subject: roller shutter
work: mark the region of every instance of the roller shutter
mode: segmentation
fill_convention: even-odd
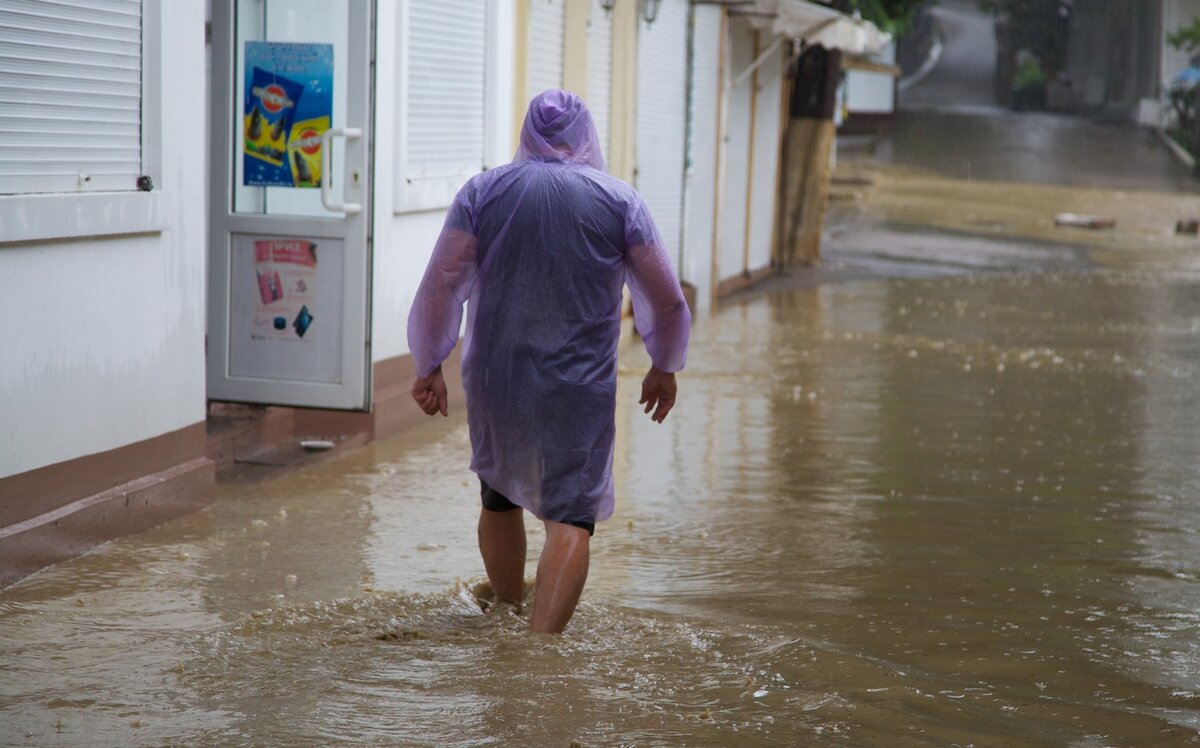
[[[563,81],[563,47],[565,16],[565,0],[528,0],[530,4],[526,88],[528,99],[550,88],[561,88]]]
[[[40,2],[33,0],[0,0],[0,194],[24,193],[134,190],[142,170],[141,133],[142,85],[142,9],[140,0],[71,0],[67,2]]]
[[[716,135],[719,111],[721,7],[708,5],[695,7],[692,78],[690,150],[687,155],[686,206],[683,257],[680,275],[698,287],[698,298],[703,305],[711,298],[711,266],[717,150]]]
[[[732,86],[733,78],[742,73],[754,60],[753,32],[742,19],[730,19],[730,52],[726,70],[727,110],[726,128],[723,140],[723,177],[721,211],[719,226],[719,282],[746,271],[744,254],[746,245],[747,195],[749,188],[751,78],[747,77],[736,86]]]
[[[752,194],[750,202],[747,262],[746,270],[753,272],[768,266],[771,262],[777,195],[777,179],[779,159],[781,102],[781,90],[784,66],[784,52],[778,48],[757,70],[757,75],[746,81],[747,86],[756,80],[758,88],[755,107],[752,164],[752,176],[748,181]],[[760,46],[765,50],[771,41],[765,32],[760,39]]]
[[[684,0],[663,0],[656,21],[648,26],[643,23],[640,31],[637,82],[636,137],[636,184],[657,224],[673,263],[678,263],[682,215],[686,114],[688,1]]]
[[[487,5],[474,0],[410,0],[408,5],[406,127],[402,129],[405,153],[402,193],[408,197],[402,208],[414,209],[445,206],[463,181],[481,170],[485,162],[487,59]]]
[[[591,12],[588,27],[588,50],[587,103],[593,116],[606,162],[609,156],[609,139],[611,112],[612,66],[612,15],[601,7],[599,0],[590,0]]]

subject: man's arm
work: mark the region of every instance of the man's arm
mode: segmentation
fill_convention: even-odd
[[[628,250],[626,282],[630,290],[636,326],[655,366],[663,372],[677,372],[685,366],[691,317],[679,283],[675,277],[661,244],[634,246]]]
[[[449,355],[457,343],[461,326],[464,303],[470,295],[477,271],[477,240],[473,233],[458,227],[464,223],[465,206],[457,199],[449,214],[415,298],[408,320],[408,340],[416,368],[416,380],[413,385],[412,396],[420,408],[430,416],[440,411],[444,417],[448,414],[447,392],[440,365]]]
[[[653,363],[643,382],[642,398],[639,402],[646,405],[645,411],[657,422],[662,422],[674,405],[677,390],[674,374],[685,366],[691,316],[657,230],[643,204],[637,204],[627,218],[626,282],[630,289],[636,325]]]

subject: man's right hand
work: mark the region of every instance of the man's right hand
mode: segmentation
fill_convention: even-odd
[[[654,422],[662,423],[675,404],[677,388],[675,374],[671,372],[664,372],[652,366],[643,381],[641,398],[638,404],[645,404],[645,414],[654,411],[651,417]]]
[[[417,378],[412,387],[411,393],[414,400],[421,409],[428,415],[432,416],[440,411],[444,417],[448,415],[448,396],[447,389],[440,366],[425,377]]]

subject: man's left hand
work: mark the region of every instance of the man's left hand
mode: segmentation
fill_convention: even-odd
[[[659,370],[656,366],[652,366],[643,381],[641,398],[638,403],[645,405],[645,413],[650,414],[653,421],[662,423],[674,406],[677,392],[675,373]]]
[[[448,413],[448,397],[446,384],[440,366],[427,376],[417,378],[414,382],[411,392],[413,399],[426,414],[432,416],[439,412],[445,417]]]

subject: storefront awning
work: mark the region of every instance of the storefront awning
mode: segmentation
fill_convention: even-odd
[[[891,35],[881,31],[871,23],[855,18],[819,4],[802,0],[753,0],[753,3],[739,4],[730,11],[731,15],[744,17],[754,29],[783,37],[802,40],[806,43],[840,50],[849,55],[864,56],[880,53],[891,41]]]

